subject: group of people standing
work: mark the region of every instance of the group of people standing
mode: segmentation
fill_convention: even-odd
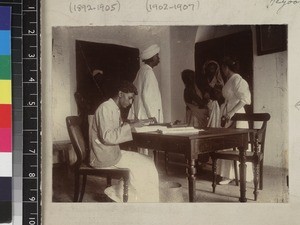
[[[184,70],[182,73],[182,79],[185,85],[184,98],[187,110],[186,113],[186,119],[188,124],[201,128],[208,127],[223,127],[228,128],[232,123],[231,119],[235,113],[245,113],[244,105],[251,105],[251,95],[248,83],[238,72],[239,70],[239,64],[238,60],[228,56],[223,58],[220,66],[216,61],[212,60],[205,62],[203,66],[202,91],[197,86],[195,80],[195,73],[191,70]],[[217,173],[223,178],[220,184],[228,184],[234,177],[234,171],[233,162],[229,160],[218,160],[218,169]],[[238,121],[235,128],[248,128],[247,122],[242,122]],[[253,174],[251,169],[249,169],[246,176],[249,181],[253,179]],[[251,163],[247,168],[252,168]]]
[[[99,167],[130,168],[129,202],[159,202],[159,187],[158,174],[152,158],[144,154],[133,152],[124,151],[120,149],[119,144],[132,140],[131,128],[136,127],[144,126],[143,119],[154,118],[160,123],[164,122],[161,94],[158,82],[152,69],[160,63],[159,53],[160,49],[158,45],[152,45],[141,53],[140,57],[143,63],[133,83],[126,81],[121,81],[111,98],[101,104],[96,111],[90,126],[90,146],[91,150],[90,159],[90,166],[95,167]],[[182,78],[185,85],[184,96],[187,112],[187,122],[197,127],[202,127],[207,126],[216,127],[220,126],[220,116],[224,115],[226,119],[225,127],[229,127],[230,119],[236,113],[245,112],[243,106],[251,103],[251,96],[247,82],[237,73],[238,66],[238,62],[229,57],[225,57],[220,67],[218,63],[214,61],[208,61],[204,66],[205,78],[207,82],[203,89],[199,89],[195,82],[195,73],[191,70],[186,70],[182,72]],[[122,202],[123,189],[122,180],[119,184],[109,187],[104,191],[110,198],[117,202]],[[120,110],[128,107],[132,105],[129,115],[130,121],[122,121]],[[221,176],[231,178],[227,168],[221,167]],[[238,127],[243,126],[238,123]],[[222,76],[223,73],[225,80]]]

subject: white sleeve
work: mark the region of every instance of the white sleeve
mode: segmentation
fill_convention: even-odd
[[[132,137],[131,128],[129,124],[125,124],[120,126],[116,126],[116,124],[120,121],[114,121],[117,119],[113,117],[113,115],[112,110],[108,107],[104,107],[100,108],[96,115],[95,120],[98,131],[97,133],[98,135],[98,139],[102,141],[106,144],[113,144],[113,145],[122,143],[128,141],[132,140]]]
[[[248,83],[241,77],[237,78],[239,79],[235,79],[233,84],[234,86],[234,92],[236,97],[245,104],[250,105],[251,103],[251,94],[250,92]]]

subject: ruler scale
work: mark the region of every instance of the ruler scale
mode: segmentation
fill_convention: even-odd
[[[40,17],[39,10],[39,0],[23,0],[22,10],[23,14],[23,29],[22,33],[23,47],[23,56],[22,60],[23,64],[23,224],[34,225],[41,224],[41,211],[40,204],[41,200],[40,187],[40,158],[41,160],[40,137],[41,130],[40,121],[40,101],[39,96],[40,90],[39,55],[40,38],[39,36],[40,32],[39,21]]]

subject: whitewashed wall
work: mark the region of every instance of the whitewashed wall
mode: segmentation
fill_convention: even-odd
[[[187,26],[183,27],[171,27],[170,31],[171,49],[171,83],[172,89],[171,87],[172,101],[172,122],[178,120],[185,121],[185,105],[183,97],[184,86],[183,82],[181,78],[181,72],[186,69],[195,70],[194,58],[194,54],[195,38],[197,30],[197,26]]]
[[[265,148],[265,164],[278,167],[288,168],[288,98],[287,75],[287,51],[267,55],[257,56],[256,51],[256,42],[254,38],[254,92],[254,112],[267,112],[271,115],[271,119],[268,124]]]

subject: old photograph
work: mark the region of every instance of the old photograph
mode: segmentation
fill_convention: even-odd
[[[62,224],[128,224],[147,225],[250,224],[298,224],[300,199],[298,172],[300,155],[298,149],[300,143],[299,118],[300,104],[298,66],[300,27],[299,1],[229,0],[225,2],[216,0],[144,0],[66,0],[43,1],[41,8],[41,79],[42,157],[41,161],[42,217],[43,224],[51,225]]]
[[[52,156],[51,171],[51,203],[85,203],[113,204],[122,203],[238,203],[289,203],[288,88],[288,24],[218,25],[144,25],[135,26],[52,26],[51,31],[51,88],[51,115],[52,151],[47,153]]]

